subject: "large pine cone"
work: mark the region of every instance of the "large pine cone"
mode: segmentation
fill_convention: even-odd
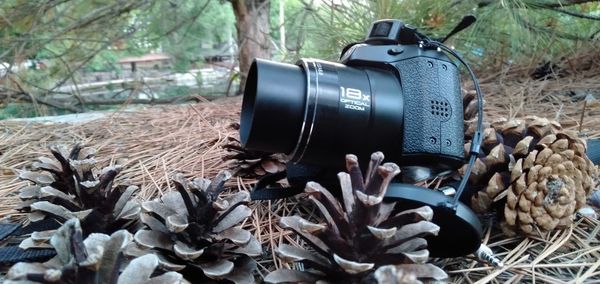
[[[560,125],[546,119],[534,117],[528,117],[524,119],[516,119],[508,121],[504,120],[499,120],[492,123],[492,126],[485,129],[483,135],[483,139],[481,147],[482,151],[481,156],[477,158],[471,174],[469,178],[470,185],[478,191],[473,195],[471,204],[474,211],[481,213],[489,212],[494,204],[505,195],[504,193],[510,182],[511,170],[516,160],[526,156],[542,138],[560,131]],[[466,152],[470,147],[470,141],[465,146]]]
[[[44,263],[28,263],[24,262],[18,263],[11,267],[7,274],[8,280],[4,283],[117,283],[121,284],[162,283],[181,283],[182,277],[178,272],[168,272],[154,278],[159,259],[154,255],[150,254],[134,259],[125,267],[125,261],[122,251],[131,241],[132,237],[130,233],[124,230],[117,231],[111,235],[96,233],[90,234],[84,241],[79,219],[70,219],[61,226],[51,238],[51,243],[57,252],[57,256]]]
[[[514,230],[527,234],[535,234],[567,226],[571,223],[573,211],[579,209],[585,202],[585,198],[590,192],[592,185],[593,166],[585,154],[585,144],[582,140],[569,135],[561,129],[560,124],[546,119],[530,116],[523,119],[493,121],[490,127],[485,129],[482,147],[482,156],[477,158],[469,181],[471,186],[476,190],[471,199],[471,206],[477,213],[486,213],[495,211],[504,213],[502,217],[511,218],[507,226],[503,226],[505,233],[514,234]],[[510,213],[517,214],[510,198],[508,187],[514,188],[519,181],[519,188],[523,186],[529,187],[535,180],[536,184],[548,184],[552,176],[546,175],[526,178],[528,171],[522,172],[523,161],[533,153],[536,154],[547,147],[543,154],[556,154],[562,157],[561,164],[569,161],[572,166],[567,170],[568,174],[577,174],[580,178],[573,182],[578,183],[571,188],[564,198],[576,200],[572,209],[561,211],[561,214],[554,213],[554,217],[549,216],[550,211],[537,211],[537,217],[532,220],[526,219],[531,226],[540,228],[534,230],[527,226],[521,229],[514,222],[515,218]],[[556,226],[558,222],[538,224],[536,220],[544,220],[549,219],[562,218],[561,226]],[[545,167],[545,159],[534,159],[530,167],[536,166]],[[523,201],[522,212],[530,212],[527,207],[532,205]],[[515,191],[518,197],[522,191]],[[464,149],[471,147],[468,142]],[[565,152],[562,147],[567,147]],[[560,144],[552,146],[556,142]]]
[[[448,277],[440,268],[427,263],[428,257],[427,242],[423,237],[439,233],[439,227],[431,222],[433,211],[428,206],[392,214],[395,203],[382,202],[390,182],[400,171],[399,167],[392,163],[381,164],[384,155],[379,152],[372,155],[368,172],[364,178],[359,168],[356,156],[347,154],[346,160],[348,173],[338,173],[343,196],[343,205],[326,189],[314,182],[308,182],[305,191],[311,200],[321,212],[325,220],[325,224],[312,223],[298,216],[282,217],[280,222],[283,227],[291,229],[308,243],[315,251],[283,244],[278,247],[278,255],[284,260],[300,262],[305,266],[305,271],[282,269],[272,272],[265,278],[266,282],[280,283],[287,282],[307,282],[312,283],[321,280],[332,283],[354,283],[373,282],[379,279],[412,279],[414,284],[419,280],[429,279],[440,280]],[[393,265],[384,271],[376,272],[379,267]],[[394,275],[390,276],[390,270]]]
[[[33,167],[42,171],[25,171],[19,174],[19,178],[33,182],[33,184],[20,189],[19,196],[22,201],[16,209],[27,213],[29,221],[37,221],[47,218],[52,218],[61,223],[73,218],[81,219],[84,237],[93,232],[109,234],[121,229],[129,229],[134,232],[138,224],[140,208],[139,202],[131,199],[138,187],[134,186],[113,186],[114,179],[121,170],[121,166],[107,167],[101,170],[99,174],[95,173],[96,161],[93,157],[96,150],[76,144],[70,152],[60,146],[53,146],[49,148],[54,158],[39,157],[37,162],[33,162]]]
[[[143,213],[140,219],[149,229],[138,231],[134,237],[135,242],[144,249],[140,250],[130,247],[129,254],[141,255],[150,250],[155,251],[160,259],[161,266],[168,270],[180,270],[188,280],[200,281],[204,275],[204,281],[225,279],[237,283],[254,283],[253,272],[256,268],[256,263],[248,256],[256,256],[262,253],[261,246],[249,231],[239,228],[238,224],[251,215],[251,209],[245,205],[249,202],[249,193],[241,191],[226,198],[220,197],[224,183],[232,176],[228,171],[221,171],[212,182],[206,179],[195,179],[191,182],[186,180],[182,174],[176,174],[173,179],[177,191],[165,193],[160,199],[144,202],[142,206]]]
[[[507,201],[504,211],[504,217],[503,229],[508,234],[518,231],[528,234],[537,234],[567,227],[572,224],[574,213],[586,204],[586,198],[593,188],[594,165],[585,156],[585,144],[579,139],[563,133],[559,133],[555,135],[548,135],[537,144],[534,150],[525,157],[518,159],[511,173],[511,183],[507,191]]]

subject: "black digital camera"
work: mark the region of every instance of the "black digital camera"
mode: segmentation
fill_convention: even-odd
[[[463,115],[458,67],[440,50],[420,45],[416,30],[398,20],[382,20],[373,23],[365,41],[345,48],[341,57],[341,64],[313,59],[302,59],[295,65],[256,59],[252,65],[246,83],[242,109],[240,135],[242,145],[248,149],[274,153],[285,153],[291,162],[311,166],[342,168],[345,154],[352,153],[367,160],[372,152],[382,151],[388,160],[396,163],[403,168],[402,174],[418,178],[432,171],[438,172],[456,168],[464,164]]]
[[[348,45],[342,50],[341,64],[313,59],[302,59],[295,65],[255,59],[247,77],[241,112],[240,135],[242,146],[247,149],[271,153],[284,153],[290,161],[284,176],[277,174],[263,178],[257,184],[252,194],[252,199],[269,199],[285,197],[285,193],[300,193],[307,181],[316,181],[329,188],[335,188],[337,172],[344,170],[344,155],[351,153],[362,159],[359,164],[366,165],[371,153],[381,150],[388,160],[401,166],[401,180],[394,181],[388,187],[385,198],[395,201],[398,207],[406,209],[429,205],[434,211],[433,222],[441,227],[440,233],[434,238],[428,239],[428,246],[432,256],[449,257],[473,253],[481,243],[482,230],[478,217],[465,205],[459,201],[481,143],[482,95],[474,73],[459,55],[441,42],[476,21],[473,16],[466,16],[446,38],[440,41],[433,40],[398,20],[381,20],[373,23],[364,41]],[[467,68],[477,92],[479,111],[477,129],[472,141],[465,176],[456,189],[454,196],[449,196],[441,191],[431,190],[412,185],[418,181],[465,165],[463,119],[463,108],[458,67],[446,54],[450,54]],[[268,187],[269,182],[286,177],[291,186],[286,188]]]

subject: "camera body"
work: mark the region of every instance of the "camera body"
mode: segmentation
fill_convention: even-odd
[[[406,25],[397,20],[382,20],[373,23],[365,44],[355,45],[348,49],[342,56],[342,63],[348,66],[368,66],[389,71],[394,74],[400,83],[402,93],[404,116],[403,120],[401,153],[397,153],[400,157],[401,163],[405,165],[419,165],[433,168],[438,167],[440,163],[445,163],[448,168],[459,167],[464,163],[464,149],[463,108],[458,67],[443,52],[436,49],[426,48],[420,45],[416,29]]]
[[[273,153],[285,153],[290,161],[297,164],[330,168],[334,170],[343,169],[344,155],[352,153],[365,160],[375,151],[382,151],[389,161],[393,161],[403,168],[403,178],[410,176],[407,180],[417,180],[435,173],[458,168],[464,163],[463,115],[459,73],[456,65],[441,51],[420,45],[418,31],[397,20],[383,20],[374,22],[365,41],[348,47],[343,52],[340,63],[329,62],[316,59],[302,59],[295,65],[277,63],[258,59],[254,62],[249,73],[242,108],[240,136],[242,144],[245,148]]]

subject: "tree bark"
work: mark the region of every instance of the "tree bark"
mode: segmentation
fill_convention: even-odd
[[[271,55],[270,24],[270,19],[269,15],[270,7],[270,0],[230,0],[236,20],[237,37],[239,53],[240,85],[239,94],[243,93],[243,91],[249,69],[254,58],[263,58],[270,59]]]

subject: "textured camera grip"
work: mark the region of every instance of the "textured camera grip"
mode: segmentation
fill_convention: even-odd
[[[415,57],[400,61],[395,64],[400,73],[404,104],[403,155],[416,155],[425,154],[449,156],[462,159],[464,155],[463,145],[464,141],[462,99],[460,92],[460,81],[458,71],[455,65],[445,61],[427,57]]]

